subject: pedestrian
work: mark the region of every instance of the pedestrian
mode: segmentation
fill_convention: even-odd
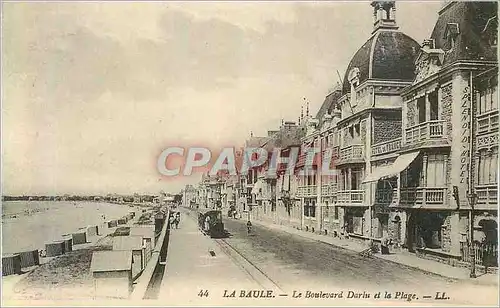
[[[247,233],[249,234],[251,233],[252,223],[251,224],[250,220],[248,220],[246,226],[247,224]]]
[[[176,216],[174,219],[175,228],[178,229],[179,223],[180,222],[180,218]]]
[[[169,220],[171,230],[173,228],[175,223],[175,219],[174,215],[170,215]]]
[[[204,227],[205,227],[204,229],[206,233],[208,233],[210,228],[210,216],[207,215],[205,219],[205,223]]]
[[[181,216],[180,212],[177,212],[176,215],[176,219],[180,224],[180,220]]]

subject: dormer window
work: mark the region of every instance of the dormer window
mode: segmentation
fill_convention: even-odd
[[[493,16],[495,17],[490,18],[487,22],[484,29],[483,28],[482,34],[483,38],[487,40],[491,47],[497,47],[497,40],[498,32],[497,34],[498,23],[497,16]]]
[[[456,44],[456,40],[460,32],[459,29],[459,25],[456,23],[448,23],[446,26],[444,34],[444,38],[446,42],[447,51],[448,50],[452,50]]]

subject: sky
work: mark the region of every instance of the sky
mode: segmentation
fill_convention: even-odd
[[[372,8],[368,2],[88,2],[3,3],[2,36],[2,189],[4,195],[29,194],[81,194],[178,192],[186,183],[196,183],[200,175],[171,179],[161,177],[156,167],[158,155],[168,146],[204,145],[213,147],[242,144],[252,131],[257,137],[279,127],[281,120],[297,121],[305,97],[313,114],[318,110],[326,94],[338,82],[337,71],[342,75],[355,52],[369,37],[373,28]],[[437,18],[441,2],[397,2],[397,21],[400,29],[420,43],[429,36]]]

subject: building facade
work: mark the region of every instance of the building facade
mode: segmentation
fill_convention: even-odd
[[[329,92],[316,116],[310,116],[308,105],[305,116],[301,114],[298,123],[284,121],[278,130],[269,132],[267,137],[251,137],[243,147],[262,147],[271,155],[278,148],[282,157],[293,156],[292,148],[301,146],[293,174],[285,173],[286,167],[265,165],[253,168],[246,174],[225,181],[226,204],[233,204],[243,218],[288,225],[302,230],[335,236],[346,235],[355,240],[380,243],[385,237],[408,252],[454,264],[469,262],[471,245],[476,248],[476,264],[486,264],[484,258],[489,258],[490,266],[496,266],[498,212],[498,99],[497,2],[448,2],[442,8],[430,37],[420,44],[399,30],[396,18],[396,6],[394,1],[373,1],[374,31],[350,61],[341,84]],[[205,178],[198,189],[199,202],[209,202],[210,189]],[[330,167],[336,170],[332,175],[321,175],[323,156],[331,156]],[[312,164],[307,164],[307,150],[312,147],[320,149],[320,159],[313,157]],[[274,174],[268,172],[270,168],[277,168]]]

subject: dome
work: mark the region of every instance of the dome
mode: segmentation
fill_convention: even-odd
[[[368,79],[403,81],[412,81],[415,76],[415,60],[420,50],[420,46],[414,39],[399,31],[379,29],[370,38],[355,54],[349,64],[344,77],[342,91],[343,94],[350,92],[351,86],[349,82],[349,75],[356,67],[358,70],[359,85]]]

